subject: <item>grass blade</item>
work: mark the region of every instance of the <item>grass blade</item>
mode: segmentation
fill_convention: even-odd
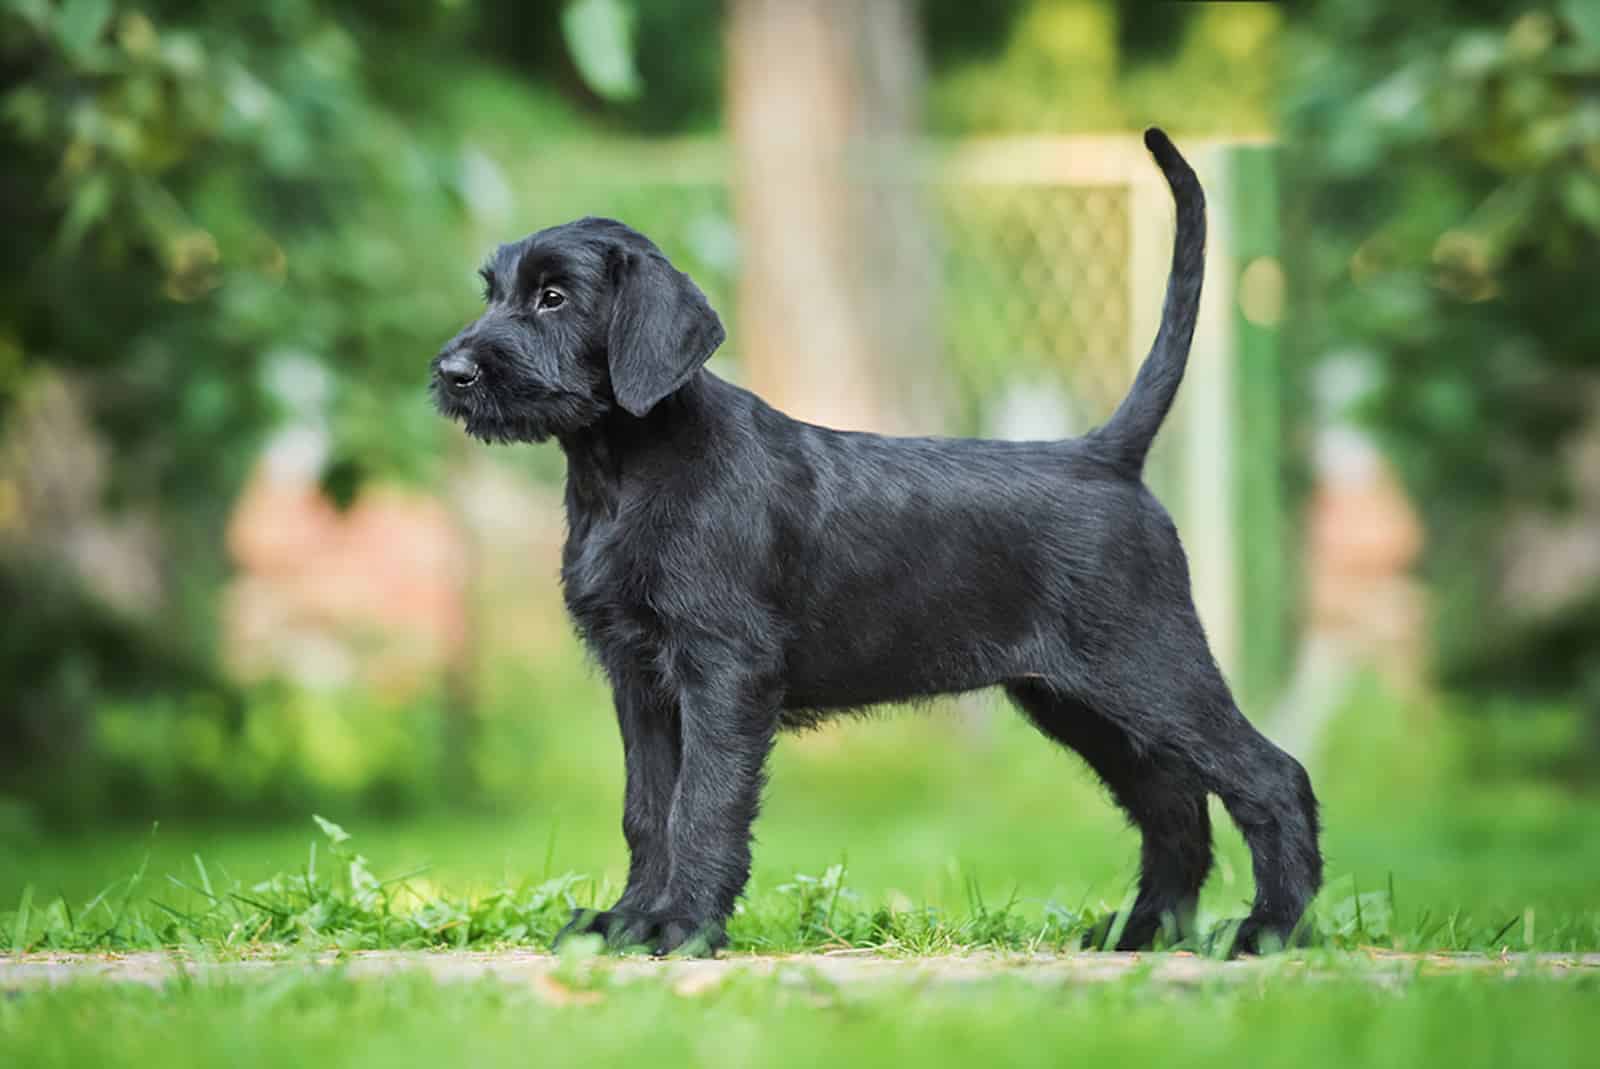
[[[288,917],[289,913],[285,910],[279,909],[261,901],[237,892],[230,892],[229,897],[240,902],[280,919]]]
[[[30,917],[33,888],[31,884],[24,886],[13,931],[12,944],[12,949],[14,953],[20,954],[24,951],[28,925]]]
[[[205,864],[199,854],[195,852],[192,856],[205,894],[215,902],[216,898]]]
[[[1506,935],[1512,927],[1521,917],[1515,915],[1505,923],[1488,942],[1487,949],[1492,954],[1499,945],[1502,937]]]

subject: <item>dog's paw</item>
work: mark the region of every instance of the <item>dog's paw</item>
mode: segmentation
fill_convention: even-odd
[[[1301,927],[1287,926],[1280,923],[1247,916],[1243,921],[1224,921],[1214,929],[1207,940],[1207,952],[1214,956],[1238,957],[1242,955],[1259,956],[1277,953],[1290,948],[1307,946],[1311,941],[1310,932]]]
[[[1171,915],[1158,918],[1136,913],[1123,917],[1122,913],[1111,913],[1103,916],[1081,935],[1080,947],[1086,950],[1114,950],[1123,952],[1147,950],[1171,950],[1189,946],[1192,924],[1178,924]]]
[[[573,911],[571,919],[556,935],[552,943],[552,949],[560,949],[569,939],[587,935],[597,935],[609,941],[609,933],[618,923],[618,914],[613,910],[578,909]]]
[[[1136,922],[1131,918],[1125,921],[1121,914],[1111,913],[1103,916],[1081,935],[1080,947],[1085,950],[1104,950],[1131,951],[1148,949],[1154,934],[1147,926]]]
[[[686,916],[659,915],[655,924],[655,938],[651,948],[656,956],[676,955],[694,957],[713,957],[727,942],[725,931],[720,924],[701,922]]]
[[[727,942],[722,925],[698,920],[685,914],[624,908],[609,910],[579,910],[556,937],[554,944],[558,949],[563,941],[576,935],[595,934],[603,936],[609,950],[627,950],[642,949],[656,956],[675,954],[711,957]]]

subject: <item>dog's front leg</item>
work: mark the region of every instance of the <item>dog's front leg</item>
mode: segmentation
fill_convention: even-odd
[[[668,823],[681,766],[681,725],[676,702],[659,690],[641,690],[616,695],[617,710],[624,746],[626,781],[622,827],[630,854],[630,868],[626,887],[614,910],[646,908],[664,892],[670,871]]]
[[[629,876],[621,897],[609,910],[579,910],[557,937],[557,943],[573,934],[596,933],[613,940],[621,937],[630,913],[645,910],[664,893],[670,870],[668,824],[681,762],[681,727],[677,704],[657,680],[615,676],[614,699],[624,751],[626,779],[622,825],[630,856]]]
[[[778,698],[744,679],[686,687],[680,696],[681,764],[667,824],[670,867],[665,888],[643,912],[622,911],[628,923],[615,941],[646,945],[659,955],[685,947],[711,952],[725,943],[725,924],[748,879],[751,861],[750,839],[764,781],[764,767],[776,733]]]

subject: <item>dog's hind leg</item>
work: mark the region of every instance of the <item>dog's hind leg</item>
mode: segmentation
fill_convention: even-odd
[[[1139,656],[1098,660],[1101,669],[1074,692],[1089,695],[1099,713],[1125,730],[1135,753],[1161,753],[1165,764],[1183,767],[1185,781],[1220,798],[1251,850],[1256,893],[1252,909],[1235,936],[1234,950],[1251,953],[1290,943],[1307,906],[1320,887],[1322,873],[1316,800],[1307,774],[1299,762],[1264,737],[1241,713],[1206,647],[1199,621],[1191,611],[1144,623],[1144,650]]]
[[[1033,680],[1011,684],[1007,690],[1029,719],[1047,736],[1076,751],[1091,766],[1142,835],[1141,870],[1137,899],[1125,917],[1110,920],[1092,939],[1097,946],[1121,925],[1115,948],[1125,950],[1147,948],[1163,930],[1172,942],[1190,935],[1199,893],[1212,865],[1212,835],[1205,789],[1188,765],[1157,749],[1140,752],[1124,729],[1085,704],[1056,692],[1043,682]]]
[[[1200,727],[1207,741],[1200,761],[1211,790],[1218,795],[1250,847],[1256,890],[1252,911],[1241,924],[1234,939],[1235,951],[1252,953],[1288,946],[1296,937],[1302,916],[1321,885],[1322,871],[1317,803],[1308,775],[1300,763],[1258,732],[1228,698],[1225,705],[1213,708]]]

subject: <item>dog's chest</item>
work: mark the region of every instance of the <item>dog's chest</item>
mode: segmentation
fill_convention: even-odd
[[[573,526],[563,550],[562,574],[564,599],[584,640],[603,649],[610,644],[648,642],[655,638],[661,624],[648,606],[659,583],[658,567],[654,558],[619,518],[605,517]]]

